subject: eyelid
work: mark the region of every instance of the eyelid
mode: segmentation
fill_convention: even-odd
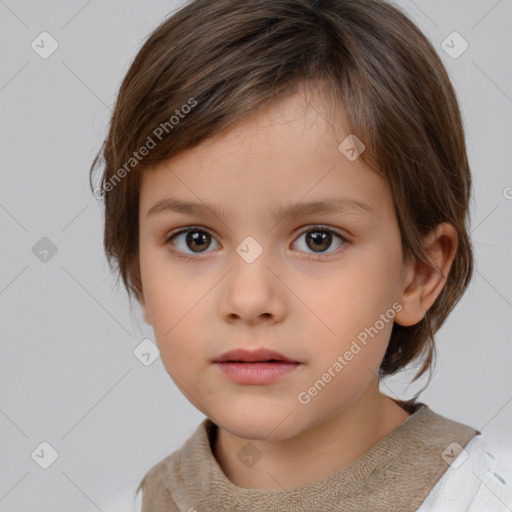
[[[203,231],[209,234],[213,237],[214,236],[211,231],[203,226],[197,225],[189,225],[179,228],[177,228],[168,233],[165,237],[165,243],[169,242],[173,236],[190,231],[196,230],[199,231]]]
[[[351,242],[349,235],[342,232],[337,228],[321,224],[306,224],[297,229],[302,230],[295,236],[294,240],[303,235],[303,234],[316,229],[329,232],[340,238],[344,245]],[[190,225],[177,228],[166,235],[164,242],[165,245],[169,244],[174,237],[187,232],[195,230],[207,233],[218,242],[210,229],[199,225]],[[176,250],[172,250],[179,256],[189,260],[193,259],[196,260],[200,259],[209,252],[193,254],[182,253]],[[314,253],[306,253],[314,259],[325,259],[340,252],[340,248],[332,253],[317,253],[316,258]]]
[[[332,227],[328,225],[318,224],[306,224],[296,229],[308,228],[302,230],[297,236],[304,234],[306,232],[316,228],[328,231],[333,233],[341,237],[344,241],[348,241],[350,237],[349,233],[345,230],[341,231],[337,228]],[[214,237],[213,233],[210,229],[203,226],[197,225],[189,225],[174,229],[165,236],[165,243],[168,243],[173,236],[196,229],[199,230],[204,231]]]

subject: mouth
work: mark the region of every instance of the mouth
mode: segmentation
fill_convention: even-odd
[[[227,352],[217,359],[214,362],[224,376],[233,381],[239,384],[243,384],[262,385],[271,383],[292,372],[302,364],[274,351],[266,349],[259,349],[250,351],[245,349],[237,349],[232,351]]]
[[[233,363],[300,363],[273,350],[262,348],[250,350],[246,349],[237,349],[229,351],[220,356],[213,362],[220,363],[228,362]]]

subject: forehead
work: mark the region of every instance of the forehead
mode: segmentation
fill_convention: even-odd
[[[389,192],[383,179],[365,165],[360,157],[350,161],[344,152],[339,149],[340,142],[350,135],[340,119],[337,126],[331,125],[324,112],[326,103],[320,98],[299,91],[279,101],[249,114],[242,121],[198,145],[143,172],[140,195],[141,214],[146,215],[155,203],[171,197],[186,202],[221,204],[226,211],[256,213],[264,212],[275,214],[283,203],[310,202],[339,197],[366,204],[375,211],[389,205]]]

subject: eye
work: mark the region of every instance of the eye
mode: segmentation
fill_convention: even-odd
[[[339,239],[338,248],[345,244],[347,242],[346,238],[336,231],[330,228],[323,226],[316,226],[302,233],[297,240],[300,241],[302,236],[306,235],[304,240],[306,248],[311,248],[315,254],[324,254],[325,250],[332,246],[333,240],[333,236]]]
[[[205,253],[213,240],[218,245],[215,238],[206,231],[197,227],[190,227],[173,233],[167,238],[165,243],[173,245],[177,250],[176,252],[179,257],[183,257],[188,260],[193,259],[194,255],[199,255]],[[338,248],[348,242],[346,238],[336,231],[328,227],[322,226],[314,226],[301,234],[297,239],[299,242],[304,235],[306,236],[302,245],[313,250],[311,254],[317,254],[322,255],[333,243],[333,237],[338,238]],[[191,252],[186,252],[188,248]]]
[[[178,248],[178,255],[186,257],[191,255],[204,253],[206,248],[210,245],[210,242],[215,239],[207,232],[198,228],[193,227],[182,230],[171,235],[166,241],[166,243],[170,243],[174,246]],[[193,251],[188,253],[185,250],[188,246]],[[173,242],[176,239],[179,243],[175,245]],[[179,251],[185,254],[180,255]],[[183,238],[181,235],[187,235]]]

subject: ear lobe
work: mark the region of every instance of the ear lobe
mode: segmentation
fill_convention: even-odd
[[[411,326],[419,323],[432,306],[443,289],[457,250],[457,233],[452,224],[442,223],[425,236],[423,244],[431,265],[419,260],[411,258],[406,264],[406,269],[404,274],[402,294],[399,301],[403,308],[395,315],[395,322],[403,326]]]

